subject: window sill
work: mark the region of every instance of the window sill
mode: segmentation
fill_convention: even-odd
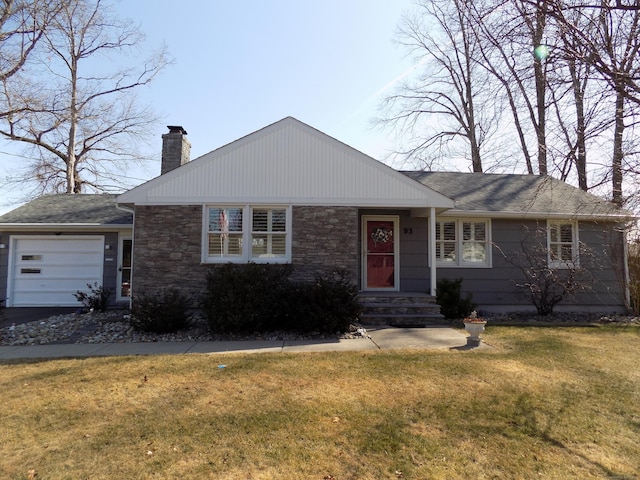
[[[291,263],[291,260],[287,258],[269,257],[265,257],[253,258],[248,260],[244,258],[239,258],[227,257],[225,258],[216,258],[214,259],[208,258],[201,262],[201,264],[206,265],[225,264],[229,263],[238,264],[247,264],[251,263],[260,264],[287,264]]]
[[[492,265],[483,263],[481,264],[472,263],[466,264],[439,263],[438,263],[436,263],[436,268],[443,268],[460,269],[464,268],[475,269],[482,268],[487,269],[492,268]]]

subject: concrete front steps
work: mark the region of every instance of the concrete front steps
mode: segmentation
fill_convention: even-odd
[[[376,326],[384,325],[408,327],[417,327],[433,325],[443,325],[447,324],[434,297],[425,293],[417,292],[361,292],[357,297],[363,308],[360,320],[362,324]]]

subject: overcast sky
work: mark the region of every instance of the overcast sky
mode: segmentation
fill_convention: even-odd
[[[148,101],[164,120],[152,132],[157,139],[157,164],[148,166],[146,171],[134,171],[129,174],[139,183],[159,174],[160,136],[167,131],[166,125],[182,125],[187,131],[195,158],[287,116],[292,116],[376,158],[382,158],[392,146],[391,136],[370,127],[381,99],[397,80],[413,70],[413,62],[394,41],[395,32],[402,13],[411,7],[411,0],[198,0],[127,0],[116,4],[120,15],[140,24],[150,47],[165,43],[175,62],[143,93],[142,100]],[[6,174],[21,158],[0,153],[0,175]],[[8,211],[7,201],[20,192],[3,190],[0,202],[0,213]],[[11,153],[20,149],[9,144],[0,144],[0,152]]]

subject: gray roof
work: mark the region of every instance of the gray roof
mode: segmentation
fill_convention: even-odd
[[[633,216],[628,212],[619,208],[612,203],[548,176],[531,175],[442,172],[404,171],[400,172],[455,201],[455,211],[491,215],[540,217],[559,216],[578,218],[627,218]],[[52,194],[42,196],[0,217],[0,224],[10,224],[33,225],[44,224],[112,226],[133,224],[132,214],[116,208],[116,194]]]
[[[0,224],[77,224],[114,226],[119,225],[132,225],[133,221],[132,214],[116,208],[116,195],[112,194],[48,194],[40,197],[18,208],[0,216]]]
[[[539,216],[602,217],[627,217],[632,215],[610,202],[549,176],[531,175],[441,172],[405,171],[402,173],[454,200],[456,204],[455,210],[460,211],[498,213],[505,215]]]

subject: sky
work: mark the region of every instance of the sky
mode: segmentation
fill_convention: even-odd
[[[116,4],[116,12],[121,17],[128,18],[146,34],[146,45],[149,51],[165,43],[174,62],[148,87],[138,92],[141,102],[150,104],[162,119],[152,130],[152,136],[157,139],[152,152],[158,161],[128,173],[136,185],[158,175],[160,170],[161,135],[167,132],[166,125],[181,125],[187,130],[193,159],[286,117],[291,116],[375,158],[382,159],[394,148],[392,133],[371,127],[382,98],[392,92],[398,81],[416,70],[414,60],[393,40],[402,14],[411,8],[412,0],[181,0],[124,0]],[[6,175],[21,158],[10,153],[20,151],[16,145],[0,144],[0,176]],[[15,208],[20,192],[3,187],[0,203],[0,214]]]

